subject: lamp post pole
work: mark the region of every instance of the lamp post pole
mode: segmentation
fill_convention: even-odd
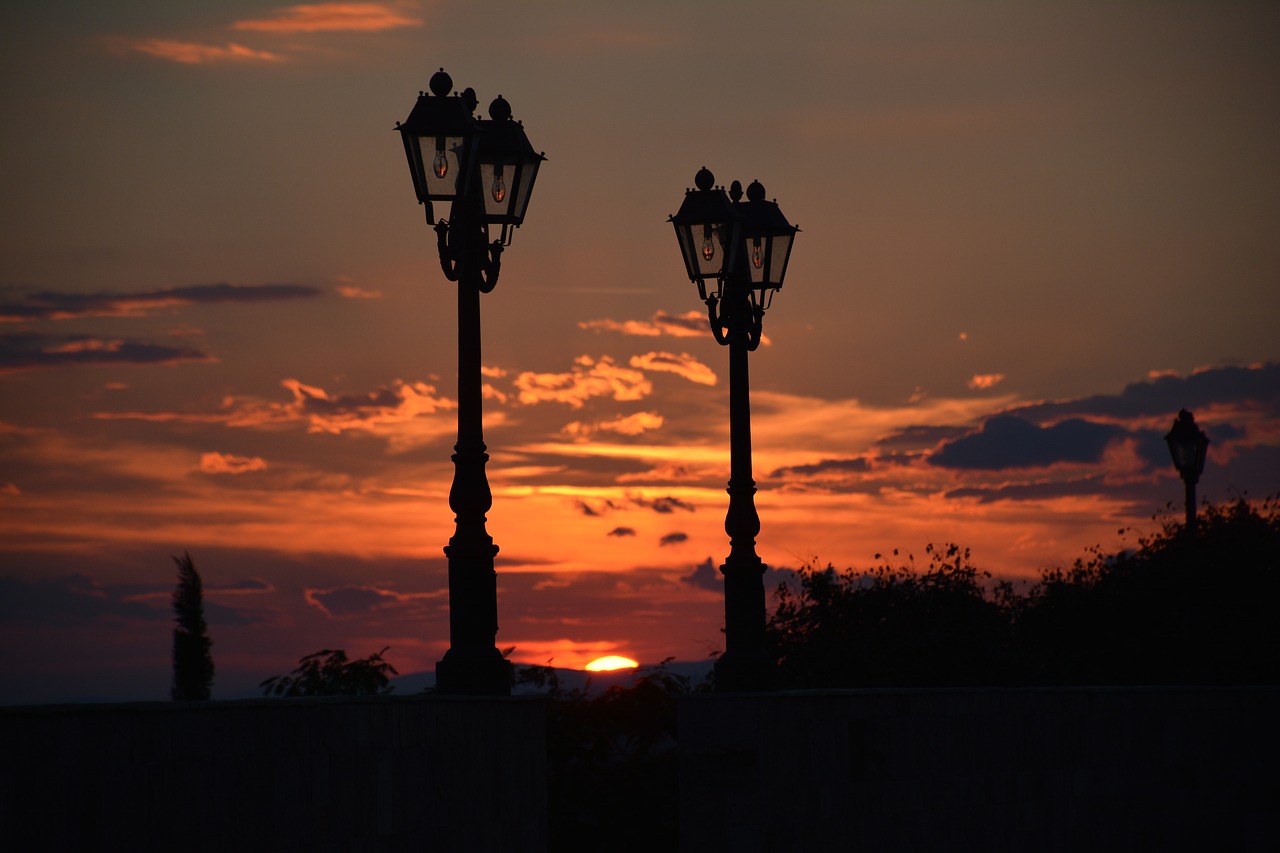
[[[421,93],[407,120],[399,125],[419,203],[425,206],[428,223],[434,219],[433,202],[449,204],[449,217],[434,223],[440,266],[446,278],[458,284],[458,431],[452,459],[455,469],[448,502],[455,515],[455,531],[444,550],[447,557],[450,615],[450,647],[436,667],[436,688],[445,693],[480,695],[510,695],[512,668],[497,648],[497,584],[494,559],[499,550],[485,528],[492,497],[485,468],[489,458],[483,436],[480,295],[492,291],[498,280],[504,247],[510,243],[513,230],[522,223],[542,155],[533,151],[520,123],[512,121],[510,107],[500,95],[490,104],[488,121],[471,116],[478,102],[472,89],[451,96],[452,79],[441,69],[429,82],[430,93]],[[500,230],[491,241],[491,228]]]
[[[774,660],[767,647],[763,573],[767,568],[755,551],[760,522],[754,499],[756,490],[752,468],[749,356],[760,345],[763,317],[774,294],[781,288],[796,228],[784,218],[775,202],[765,200],[765,188],[757,181],[748,186],[744,203],[741,185],[735,180],[728,193],[714,184],[714,175],[704,167],[695,178],[696,189],[688,190],[679,212],[671,217],[688,273],[707,307],[709,324],[717,342],[729,348],[730,454],[729,504],[724,523],[731,550],[723,565],[725,604],[725,650],[715,664],[716,691],[729,692],[772,689],[776,684]]]
[[[437,688],[443,692],[486,695],[509,695],[512,678],[510,665],[496,648],[495,638],[498,628],[495,559],[499,549],[487,531],[486,520],[493,501],[485,467],[489,457],[483,436],[480,295],[496,285],[501,243],[486,248],[483,234],[464,214],[437,226],[442,260],[450,257],[449,231],[467,234],[466,245],[457,247],[458,335],[458,431],[452,459],[455,469],[448,502],[455,515],[455,531],[444,550],[447,557],[450,610],[450,648],[436,666]],[[490,270],[487,280],[475,267],[487,262]]]
[[[731,277],[718,313],[713,301],[707,301],[711,324],[723,323],[729,354],[730,435],[730,477],[727,488],[729,503],[723,527],[730,540],[730,552],[720,569],[724,577],[726,650],[716,663],[716,686],[723,691],[770,688],[773,665],[765,643],[765,598],[763,575],[766,567],[754,548],[761,525],[754,498],[756,486],[753,476],[750,399],[749,352],[758,346],[763,310],[754,310],[740,272]]]

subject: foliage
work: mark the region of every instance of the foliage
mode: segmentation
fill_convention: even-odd
[[[927,549],[930,565],[921,572],[910,556],[902,566],[880,565],[868,571],[802,568],[795,583],[780,585],[767,630],[778,654],[780,679],[786,687],[930,686],[1011,684],[1274,683],[1280,680],[1280,622],[1271,611],[1280,591],[1280,502],[1273,498],[1255,505],[1241,498],[1226,505],[1203,507],[1194,536],[1170,517],[1158,532],[1112,554],[1095,547],[1069,568],[1044,570],[1038,582],[1019,595],[1010,584],[996,584],[970,563],[969,552],[954,545]]]
[[[1194,536],[1173,520],[1166,520],[1157,534],[1137,538],[1137,547],[1106,555],[1096,547],[1069,569],[1047,571],[1022,602],[1016,617],[1016,631],[1028,680],[1059,683],[1219,683],[1280,682],[1280,626],[1273,609],[1280,591],[1280,505],[1274,497],[1254,506],[1242,498],[1224,505],[1206,505],[1200,513]]]
[[[212,642],[208,635],[203,609],[203,597],[202,580],[189,554],[185,552],[182,557],[172,557],[178,569],[178,582],[172,598],[176,624],[173,633],[171,698],[175,700],[206,700],[210,698],[215,669],[211,651]]]
[[[868,571],[804,568],[798,572],[798,590],[783,583],[776,591],[777,606],[768,623],[769,636],[779,654],[779,678],[784,687],[900,686],[995,683],[1003,680],[1008,664],[1008,622],[1005,605],[988,594],[982,583],[990,576],[971,565],[969,551],[950,543],[940,549],[927,545],[929,564],[923,572],[916,569],[913,555],[898,567],[883,563]]]
[[[297,668],[288,676],[274,676],[259,683],[266,696],[299,697],[345,695],[379,695],[391,693],[395,687],[389,685],[390,676],[399,675],[397,670],[382,657],[389,647],[362,659],[349,660],[343,649],[325,649],[302,657]]]
[[[549,849],[571,853],[599,849],[604,838],[615,852],[669,850],[677,847],[677,697],[696,691],[689,678],[669,671],[670,658],[657,666],[639,669],[631,686],[613,685],[596,694],[589,680],[583,689],[564,690],[552,667],[517,666],[517,683],[546,688],[548,728]]]

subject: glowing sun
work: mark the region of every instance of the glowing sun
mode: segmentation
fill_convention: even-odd
[[[591,672],[596,672],[611,671],[623,669],[631,669],[639,666],[638,662],[632,659],[626,657],[615,655],[610,655],[598,658],[586,664],[585,669]]]

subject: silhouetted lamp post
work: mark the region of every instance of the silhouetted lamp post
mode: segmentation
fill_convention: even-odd
[[[1193,536],[1196,531],[1196,486],[1204,468],[1209,440],[1205,433],[1197,427],[1192,413],[1184,409],[1179,412],[1170,431],[1164,438],[1168,445],[1173,463],[1185,485],[1185,496],[1186,530]]]
[[[452,95],[453,81],[442,69],[429,80],[430,93],[421,93],[407,120],[396,125],[402,137],[418,201],[425,206],[427,221],[434,224],[440,263],[447,280],[458,282],[458,431],[453,460],[456,467],[448,502],[456,515],[456,529],[447,546],[450,606],[450,648],[436,668],[437,686],[442,692],[484,695],[509,695],[512,669],[496,647],[497,618],[495,558],[498,549],[484,527],[493,500],[484,468],[488,458],[482,428],[480,294],[490,292],[497,283],[502,252],[523,220],[542,156],[532,148],[520,123],[512,120],[510,105],[500,96],[490,103],[488,120],[473,117],[478,101],[472,88]],[[434,203],[447,207],[448,219],[435,220]]]
[[[729,504],[724,526],[730,540],[730,553],[720,569],[725,579],[725,650],[716,664],[716,688],[721,691],[761,690],[773,687],[775,666],[765,643],[764,565],[754,549],[761,523],[754,502],[755,484],[752,474],[748,354],[760,345],[763,315],[782,285],[793,240],[799,229],[788,222],[775,202],[766,200],[764,186],[754,181],[747,189],[745,202],[741,185],[735,180],[727,193],[715,184],[714,175],[704,167],[695,175],[695,189],[687,190],[679,211],[671,217],[688,275],[708,308],[709,325],[717,342],[729,348],[731,476],[728,484]]]

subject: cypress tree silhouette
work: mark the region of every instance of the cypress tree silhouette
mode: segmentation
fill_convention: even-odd
[[[208,635],[203,610],[203,596],[202,581],[189,554],[185,552],[182,558],[173,557],[179,572],[178,584],[172,596],[176,622],[173,638],[173,678],[170,697],[174,700],[206,700],[210,698],[215,669],[211,651],[212,642]]]

